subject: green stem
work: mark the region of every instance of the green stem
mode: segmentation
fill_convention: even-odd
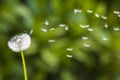
[[[21,53],[22,61],[24,73],[24,80],[27,80],[27,73],[25,61],[24,54],[22,50]]]

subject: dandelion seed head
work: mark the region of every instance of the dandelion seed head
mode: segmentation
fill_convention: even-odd
[[[23,51],[29,48],[31,43],[31,39],[29,35],[26,33],[22,33],[24,34],[17,35],[12,38],[8,41],[8,45],[11,50],[15,52],[18,52]]]

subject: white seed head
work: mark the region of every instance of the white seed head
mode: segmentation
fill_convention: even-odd
[[[8,41],[8,45],[11,50],[17,52],[23,51],[29,48],[31,43],[31,39],[29,35],[26,33],[22,33],[24,34],[20,34],[13,37]]]

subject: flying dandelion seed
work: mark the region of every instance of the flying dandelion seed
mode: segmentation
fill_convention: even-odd
[[[67,27],[66,25],[65,30],[68,31],[68,26]]]
[[[83,10],[74,9],[74,13],[81,13],[82,11]]]
[[[102,40],[106,41],[109,40],[105,37],[103,37]]]
[[[102,19],[106,20],[108,18],[105,16],[101,16]]]
[[[84,36],[82,38],[83,40],[87,40],[89,38]]]
[[[66,57],[70,58],[74,57],[72,55],[68,54],[67,53]]]
[[[93,13],[93,11],[91,10],[87,10],[88,13]]]
[[[120,15],[120,11],[113,11],[113,13],[118,15],[119,13]]]
[[[95,30],[92,28],[88,28],[88,32],[89,31],[91,32]]]
[[[104,28],[108,28],[108,24],[106,22],[104,26],[106,27]]]
[[[49,25],[49,22],[47,21],[45,21],[45,25]]]
[[[63,24],[59,24],[60,27],[65,27],[67,25]]]
[[[54,31],[56,29],[54,28],[50,28],[50,31]]]
[[[83,44],[84,47],[90,47],[90,45],[88,44]]]
[[[32,29],[30,32],[30,36],[33,32],[33,31]]]
[[[48,42],[51,43],[55,42],[55,40],[53,39],[49,39]]]
[[[69,51],[73,51],[73,48],[68,48],[65,50]]]
[[[15,52],[18,52],[23,51],[29,48],[31,43],[31,39],[29,35],[26,33],[22,33],[24,34],[17,35],[12,38],[8,41],[8,45],[11,50]]]
[[[47,29],[43,28],[40,29],[44,32],[47,32]]]
[[[80,27],[83,28],[89,28],[91,26],[87,25],[81,25],[80,23]]]
[[[96,13],[95,14],[96,17],[100,17],[100,15]]]
[[[117,16],[120,17],[120,14]]]
[[[112,28],[115,30],[113,31],[119,31],[120,29],[120,28],[116,27]]]

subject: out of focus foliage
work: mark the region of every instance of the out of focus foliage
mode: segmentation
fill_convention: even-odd
[[[15,35],[21,33],[25,32],[29,33],[33,31],[31,35],[32,43],[29,49],[25,51],[25,55],[27,67],[28,76],[28,80],[120,80],[120,0],[0,0],[0,80],[23,80],[23,73],[20,54],[13,52],[8,48],[7,43],[10,38]],[[89,28],[84,28],[83,26],[89,26]]]

